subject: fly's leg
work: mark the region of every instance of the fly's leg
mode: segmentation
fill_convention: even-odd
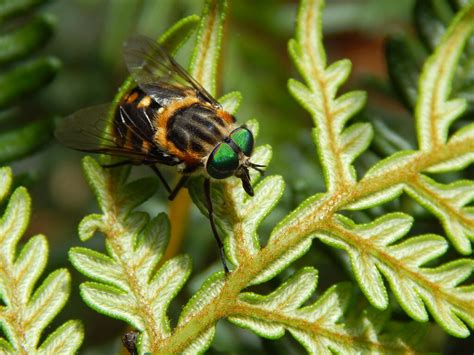
[[[159,170],[155,165],[149,165],[150,167],[155,173],[158,177],[169,194],[173,193],[169,185]]]
[[[184,186],[188,179],[188,176],[184,175],[183,175],[171,192],[171,190],[167,191],[169,192],[168,200],[173,201],[176,196],[183,186]]]
[[[215,224],[213,208],[211,196],[210,181],[209,179],[205,179],[204,184],[204,189],[207,206],[209,218],[212,230],[220,251],[220,256],[224,269],[225,273],[228,274],[229,270],[227,266],[224,251],[224,246],[220,238]]]

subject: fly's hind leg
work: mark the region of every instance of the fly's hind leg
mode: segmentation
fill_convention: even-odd
[[[204,184],[204,189],[207,206],[209,217],[210,222],[213,233],[219,248],[220,253],[220,257],[222,262],[225,274],[229,274],[229,270],[227,266],[226,261],[224,250],[224,246],[220,238],[215,224],[213,208],[211,196],[210,181],[209,179],[205,179]]]
[[[172,191],[169,185],[157,167],[153,164],[148,166],[153,170],[160,180],[164,186],[169,195],[170,193],[171,195]]]
[[[160,180],[163,184],[169,195],[167,200],[173,201],[176,196],[181,189],[185,184],[189,177],[185,175],[180,178],[180,179],[176,185],[172,190],[169,185],[159,170],[155,165],[150,165],[151,168],[159,178]]]
[[[189,177],[187,175],[183,175],[171,192],[170,190],[169,193],[168,200],[172,201],[174,199],[181,189],[186,183]]]

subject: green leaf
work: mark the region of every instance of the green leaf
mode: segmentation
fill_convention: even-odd
[[[240,292],[248,285],[265,281],[276,275],[309,248],[312,238],[322,232],[336,210],[358,200],[364,192],[367,196],[379,192],[375,189],[358,190],[350,162],[367,146],[373,131],[366,124],[344,127],[348,118],[360,108],[362,95],[354,93],[334,99],[337,88],[348,75],[349,67],[344,61],[325,69],[325,58],[320,41],[320,28],[314,30],[314,25],[320,17],[321,1],[303,1],[300,9],[299,34],[307,40],[305,47],[294,41],[290,43],[290,51],[306,82],[306,86],[294,80],[288,83],[297,100],[314,113],[319,115],[318,106],[311,101],[320,94],[317,81],[307,73],[315,73],[307,68],[323,69],[329,79],[324,81],[327,98],[343,111],[334,113],[335,120],[324,126],[319,133],[323,135],[329,126],[333,129],[333,139],[341,143],[344,134],[345,157],[334,157],[344,163],[344,167],[350,176],[350,184],[337,185],[341,177],[334,177],[334,191],[310,197],[275,227],[265,247],[261,248],[257,239],[239,239],[239,235],[247,226],[240,221],[246,219],[255,223],[252,218],[240,213],[245,210],[245,203],[253,201],[239,189],[239,182],[233,179],[213,183],[212,196],[216,213],[216,224],[229,236],[226,240],[226,254],[237,266],[224,281],[219,274],[214,274],[206,280],[198,293],[194,295],[182,315],[173,335],[162,344],[162,351],[180,352],[186,349],[197,352],[204,352],[212,338],[216,320],[226,316],[238,324],[270,338],[280,337],[287,328],[310,351],[318,353],[340,348],[341,333],[350,334],[344,348],[346,352],[353,351],[355,343],[357,349],[395,352],[413,348],[411,344],[420,340],[419,332],[414,332],[415,327],[407,327],[407,331],[389,324],[385,329],[395,328],[386,336],[380,333],[382,321],[388,319],[385,312],[381,317],[375,310],[376,317],[359,316],[358,329],[363,324],[372,324],[367,330],[371,343],[364,338],[359,345],[360,334],[346,323],[339,328],[337,322],[341,322],[348,296],[344,298],[343,306],[337,303],[338,295],[333,296],[327,307],[322,302],[303,308],[308,314],[309,321],[298,313],[299,307],[314,289],[305,276],[312,275],[314,270],[306,269],[266,296]],[[321,333],[314,315],[323,308],[331,315],[337,314],[327,327],[332,333],[335,328],[342,330],[327,340]],[[189,185],[193,199],[201,210],[206,212],[198,180]],[[305,48],[311,48],[310,52],[319,60],[310,61]],[[396,184],[398,195],[402,190],[404,185],[401,181]],[[404,340],[394,347],[394,336]],[[324,345],[313,345],[320,339],[324,339]],[[387,183],[384,189],[391,189],[392,185]],[[358,340],[353,339],[351,334],[357,334]],[[317,138],[323,140],[318,133]]]
[[[5,340],[0,338],[0,350],[4,351],[4,353],[12,353],[16,350]]]
[[[6,163],[19,159],[36,152],[52,139],[52,124],[53,118],[27,121],[20,119],[21,110],[11,107],[19,101],[26,98],[30,99],[32,95],[44,87],[54,78],[60,67],[60,61],[53,57],[42,56],[34,59],[30,58],[32,54],[44,46],[53,34],[54,18],[47,14],[35,15],[31,12],[45,0],[14,0],[0,2],[0,20],[5,30],[0,37],[0,65],[4,66],[0,76],[0,108],[2,109],[3,119],[1,123],[9,123],[8,129],[3,128],[0,137],[0,162]],[[23,14],[23,18],[12,18]],[[5,21],[11,17],[11,21]],[[22,124],[17,122],[27,122]]]
[[[0,167],[0,200],[4,200],[9,192],[10,191],[13,179],[11,169],[8,167]]]
[[[60,269],[50,273],[35,291],[34,286],[42,275],[47,262],[48,248],[46,239],[43,235],[32,236],[22,248],[18,248],[18,243],[26,229],[29,221],[31,205],[30,197],[24,187],[19,187],[14,191],[9,200],[5,211],[0,220],[0,297],[2,304],[0,308],[0,325],[8,340],[0,339],[0,349],[12,353],[22,352],[35,353],[44,349],[55,349],[59,351],[76,352],[82,342],[83,332],[81,324],[76,321],[69,321],[52,333],[42,344],[38,343],[45,329],[66,303],[70,292],[70,276],[67,270]],[[0,168],[0,198],[4,199],[9,191],[12,180],[12,174],[10,168]]]
[[[303,1],[299,11],[296,32],[296,40],[289,40],[289,52],[299,72],[305,81],[305,85],[295,80],[290,80],[288,84],[290,92],[301,105],[311,113],[315,127],[313,134],[313,139],[318,148],[318,153],[324,172],[327,190],[332,192],[338,185],[352,185],[356,181],[355,171],[351,164],[357,156],[368,147],[372,138],[372,128],[367,125],[350,126],[344,130],[345,123],[352,117],[364,106],[367,94],[357,91],[350,92],[336,98],[337,91],[347,78],[350,72],[351,64],[348,60],[341,60],[326,67],[326,57],[319,37],[321,25],[320,11],[309,10],[309,2]]]
[[[292,314],[294,310],[298,309],[313,293],[317,284],[317,271],[311,268],[307,268],[301,270],[290,279],[284,283],[276,290],[269,295],[263,296],[253,293],[241,293],[239,301],[263,311],[271,313]],[[230,321],[241,327],[248,328],[260,336],[272,339],[277,339],[284,335],[285,327],[281,324],[259,319],[259,316],[251,317],[247,316],[243,317],[234,316],[229,318]]]
[[[50,335],[46,339],[38,350],[40,354],[41,353],[47,354],[62,353],[75,353],[82,342],[84,330],[80,322],[76,321],[68,321],[57,329],[57,330]]]
[[[457,4],[446,0],[419,0],[415,3],[413,16],[419,39],[402,36],[391,38],[387,41],[386,48],[387,66],[393,87],[410,109],[415,106],[418,88],[417,82],[421,71],[421,64],[426,58],[426,49],[432,51],[441,41],[448,29],[449,23],[454,19],[453,8],[461,9],[468,6],[470,0],[461,1]],[[473,70],[474,47],[472,41],[467,43],[460,58],[451,89],[456,96],[467,100],[469,113],[473,111],[474,105],[474,98],[471,93],[474,81]]]
[[[430,0],[426,1],[421,1],[417,0],[414,12],[414,17],[417,30],[424,42],[433,50],[439,42],[446,31],[446,24],[444,20],[449,20],[453,15],[446,1],[434,1]]]
[[[216,95],[216,84],[217,64],[219,59],[222,36],[223,26],[227,11],[227,1],[223,0],[206,0],[198,30],[196,41],[197,44],[194,49],[189,68],[190,74],[212,95]]]
[[[4,20],[4,19],[24,13],[31,10],[40,5],[47,2],[49,0],[17,0],[15,1],[3,1],[0,5],[0,20]]]
[[[43,46],[53,34],[54,19],[50,16],[46,15],[42,15],[34,18],[22,27],[13,32],[0,36],[0,64],[6,63],[23,58]]]
[[[467,336],[467,329],[460,320],[471,322],[472,313],[465,302],[470,296],[464,296],[460,288],[447,287],[440,295],[437,290],[445,286],[432,284],[427,271],[421,267],[423,263],[444,253],[448,245],[442,238],[430,235],[411,238],[404,243],[393,245],[389,244],[404,236],[406,229],[397,229],[410,224],[398,220],[394,214],[383,216],[370,224],[358,226],[342,217],[337,217],[338,223],[330,223],[335,213],[342,208],[363,209],[379,205],[395,198],[425,170],[445,171],[463,167],[473,160],[472,128],[463,128],[448,140],[447,133],[451,123],[466,107],[457,99],[447,100],[449,89],[461,50],[468,36],[472,32],[474,11],[472,5],[462,11],[453,22],[434,54],[426,63],[420,80],[417,107],[418,130],[421,150],[417,151],[403,150],[395,153],[373,166],[359,182],[344,177],[351,173],[350,169],[343,172],[342,156],[339,144],[340,138],[334,135],[341,132],[341,124],[335,125],[334,115],[325,115],[331,119],[324,120],[324,111],[335,96],[335,87],[346,77],[347,65],[337,64],[343,70],[332,80],[320,80],[329,69],[325,69],[326,58],[321,46],[320,31],[313,28],[297,29],[297,40],[290,43],[289,49],[295,63],[306,81],[307,87],[293,80],[289,84],[290,90],[298,101],[314,115],[316,130],[313,136],[325,171],[328,193],[316,195],[306,201],[279,224],[272,233],[272,238],[279,240],[282,246],[273,248],[271,243],[266,247],[275,255],[272,261],[284,254],[284,249],[291,250],[315,235],[327,244],[347,251],[353,264],[353,270],[363,291],[374,306],[382,309],[388,306],[387,292],[383,283],[382,274],[386,277],[406,312],[417,320],[425,321],[428,317],[424,304],[436,315],[444,315],[436,318],[445,330],[456,336]],[[303,23],[319,23],[320,19],[315,9],[322,2],[312,2],[313,8],[308,9],[308,2],[303,2],[300,11],[299,27]],[[413,289],[419,294],[425,292],[424,297],[414,297]],[[358,153],[366,147],[362,144],[354,151]],[[344,226],[341,230],[334,230],[341,221]],[[419,255],[412,255],[409,248],[418,251]],[[457,313],[461,318],[452,317],[449,312]],[[339,122],[344,123],[347,118],[343,115]],[[438,306],[432,306],[435,298]]]
[[[431,166],[427,170],[428,172],[435,173],[440,173],[460,170],[465,168],[474,161],[474,152],[472,149],[468,149],[464,152],[460,152],[447,159]],[[458,131],[450,137],[449,143],[450,143],[456,146],[466,146],[469,148],[471,143],[474,141],[474,124],[471,124],[464,127]]]
[[[277,259],[268,265],[266,265],[264,269],[260,271],[258,275],[251,281],[250,285],[259,284],[265,282],[271,279],[288,267],[289,265],[302,256],[307,253],[311,246],[312,240],[308,238],[296,245],[291,247],[286,251],[285,255]],[[275,242],[275,239],[270,241]]]
[[[12,101],[25,96],[34,92],[45,85],[53,79],[60,67],[60,63],[56,58],[50,57],[46,57],[33,60],[27,63],[23,64],[0,76],[0,107],[4,108]]]
[[[224,276],[222,271],[214,274],[206,280],[199,290],[196,292],[186,305],[181,313],[180,318],[178,322],[178,326],[185,324],[194,318],[201,312],[205,306],[213,304],[216,298],[224,286]],[[198,353],[207,349],[212,341],[215,333],[215,325],[211,324],[203,330],[201,334],[186,345],[184,353]]]
[[[366,352],[398,353],[407,348],[414,347],[421,339],[420,325],[412,325],[408,329],[398,329],[398,341],[395,345],[392,338],[384,336],[384,330],[392,326],[386,312],[380,312],[373,309],[366,309],[358,315],[345,318],[344,314],[351,298],[352,288],[348,283],[342,283],[334,286],[327,290],[315,303],[301,307],[315,291],[317,282],[317,272],[311,268],[303,268],[270,294],[264,296],[252,293],[243,293],[235,307],[237,315],[228,319],[235,324],[251,330],[260,336],[271,339],[280,338],[287,329],[297,341],[311,354],[327,353],[331,351],[341,353]],[[389,334],[395,336],[395,331]]]
[[[44,146],[49,143],[52,137],[53,127],[53,119],[43,119],[29,123],[23,126],[0,134],[0,162],[4,163],[13,161],[33,153]]]
[[[410,109],[414,107],[418,96],[418,81],[421,69],[417,64],[418,59],[414,49],[414,45],[406,37],[397,36],[397,37],[389,37],[385,44],[385,55],[387,62],[387,67],[391,82],[395,89],[406,105]]]
[[[172,53],[176,53],[185,42],[187,41],[194,31],[199,22],[199,16],[195,15],[191,15],[179,21],[171,27],[160,37],[159,41],[162,45]]]
[[[447,249],[447,242],[442,238],[435,235],[427,235],[409,238],[402,243],[393,244],[406,234],[412,225],[412,217],[399,213],[391,213],[379,218],[368,224],[357,225],[347,218],[339,215],[330,231],[317,236],[330,245],[346,250],[350,257],[353,270],[360,287],[371,303],[379,309],[385,309],[388,305],[387,292],[383,283],[382,274],[386,277],[397,299],[404,310],[414,319],[423,322],[428,321],[428,314],[424,304],[428,307],[434,317],[445,330],[456,336],[465,337],[470,333],[461,320],[472,323],[474,313],[469,301],[474,295],[474,288],[461,286],[457,287],[458,283],[463,281],[473,269],[474,264],[470,261],[457,261],[456,266],[465,268],[458,280],[447,283],[439,282],[440,273],[449,267],[445,265],[434,268],[421,267],[426,263],[444,254]]]
[[[234,91],[227,94],[219,99],[219,101],[222,106],[224,110],[232,114],[236,113],[239,107],[242,100],[242,95],[238,92]]]
[[[440,144],[445,144],[448,136],[448,130],[451,124],[466,108],[466,100],[456,99],[448,99],[454,74],[465,43],[474,29],[474,13],[473,6],[467,6],[457,17],[444,36],[440,44],[424,66],[420,79],[419,96],[415,111],[419,146],[421,150],[430,150]]]
[[[440,184],[426,176],[420,175],[417,179],[412,180],[407,186],[406,191],[423,206],[428,209],[440,219],[447,234],[458,251],[466,255],[471,254],[472,250],[471,245],[471,240],[474,240],[474,209],[471,207],[466,207],[474,198],[474,182],[465,180],[458,181],[448,185]]]

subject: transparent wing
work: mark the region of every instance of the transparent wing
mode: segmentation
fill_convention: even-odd
[[[82,109],[63,119],[58,125],[55,131],[55,136],[58,141],[69,148],[87,152],[108,154],[123,157],[134,161],[151,163],[155,162],[170,165],[174,165],[179,163],[178,159],[167,154],[162,150],[150,139],[151,135],[147,135],[140,127],[148,122],[137,122],[138,117],[133,119],[126,115],[120,115],[121,119],[120,125],[108,120],[108,116],[111,108],[111,104],[103,104]],[[134,136],[137,140],[149,142],[154,148],[149,152],[145,152],[133,147],[132,145],[124,146],[124,142],[132,137],[127,137],[127,134]]]
[[[126,41],[124,45],[124,59],[130,73],[141,89],[143,90],[161,105],[166,106],[172,101],[189,95],[189,89],[192,89],[197,96],[201,99],[208,102],[217,108],[221,106],[199,83],[186,72],[160,44],[153,40],[144,36],[133,36]]]

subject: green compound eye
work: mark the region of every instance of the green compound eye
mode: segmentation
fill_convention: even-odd
[[[216,179],[223,179],[233,175],[239,166],[239,159],[238,155],[231,146],[225,143],[220,143],[213,151],[209,157],[207,163],[206,167],[208,174],[212,177]]]
[[[253,135],[251,131],[244,127],[241,127],[236,129],[229,135],[232,140],[248,158],[251,154],[253,149],[254,141]]]

